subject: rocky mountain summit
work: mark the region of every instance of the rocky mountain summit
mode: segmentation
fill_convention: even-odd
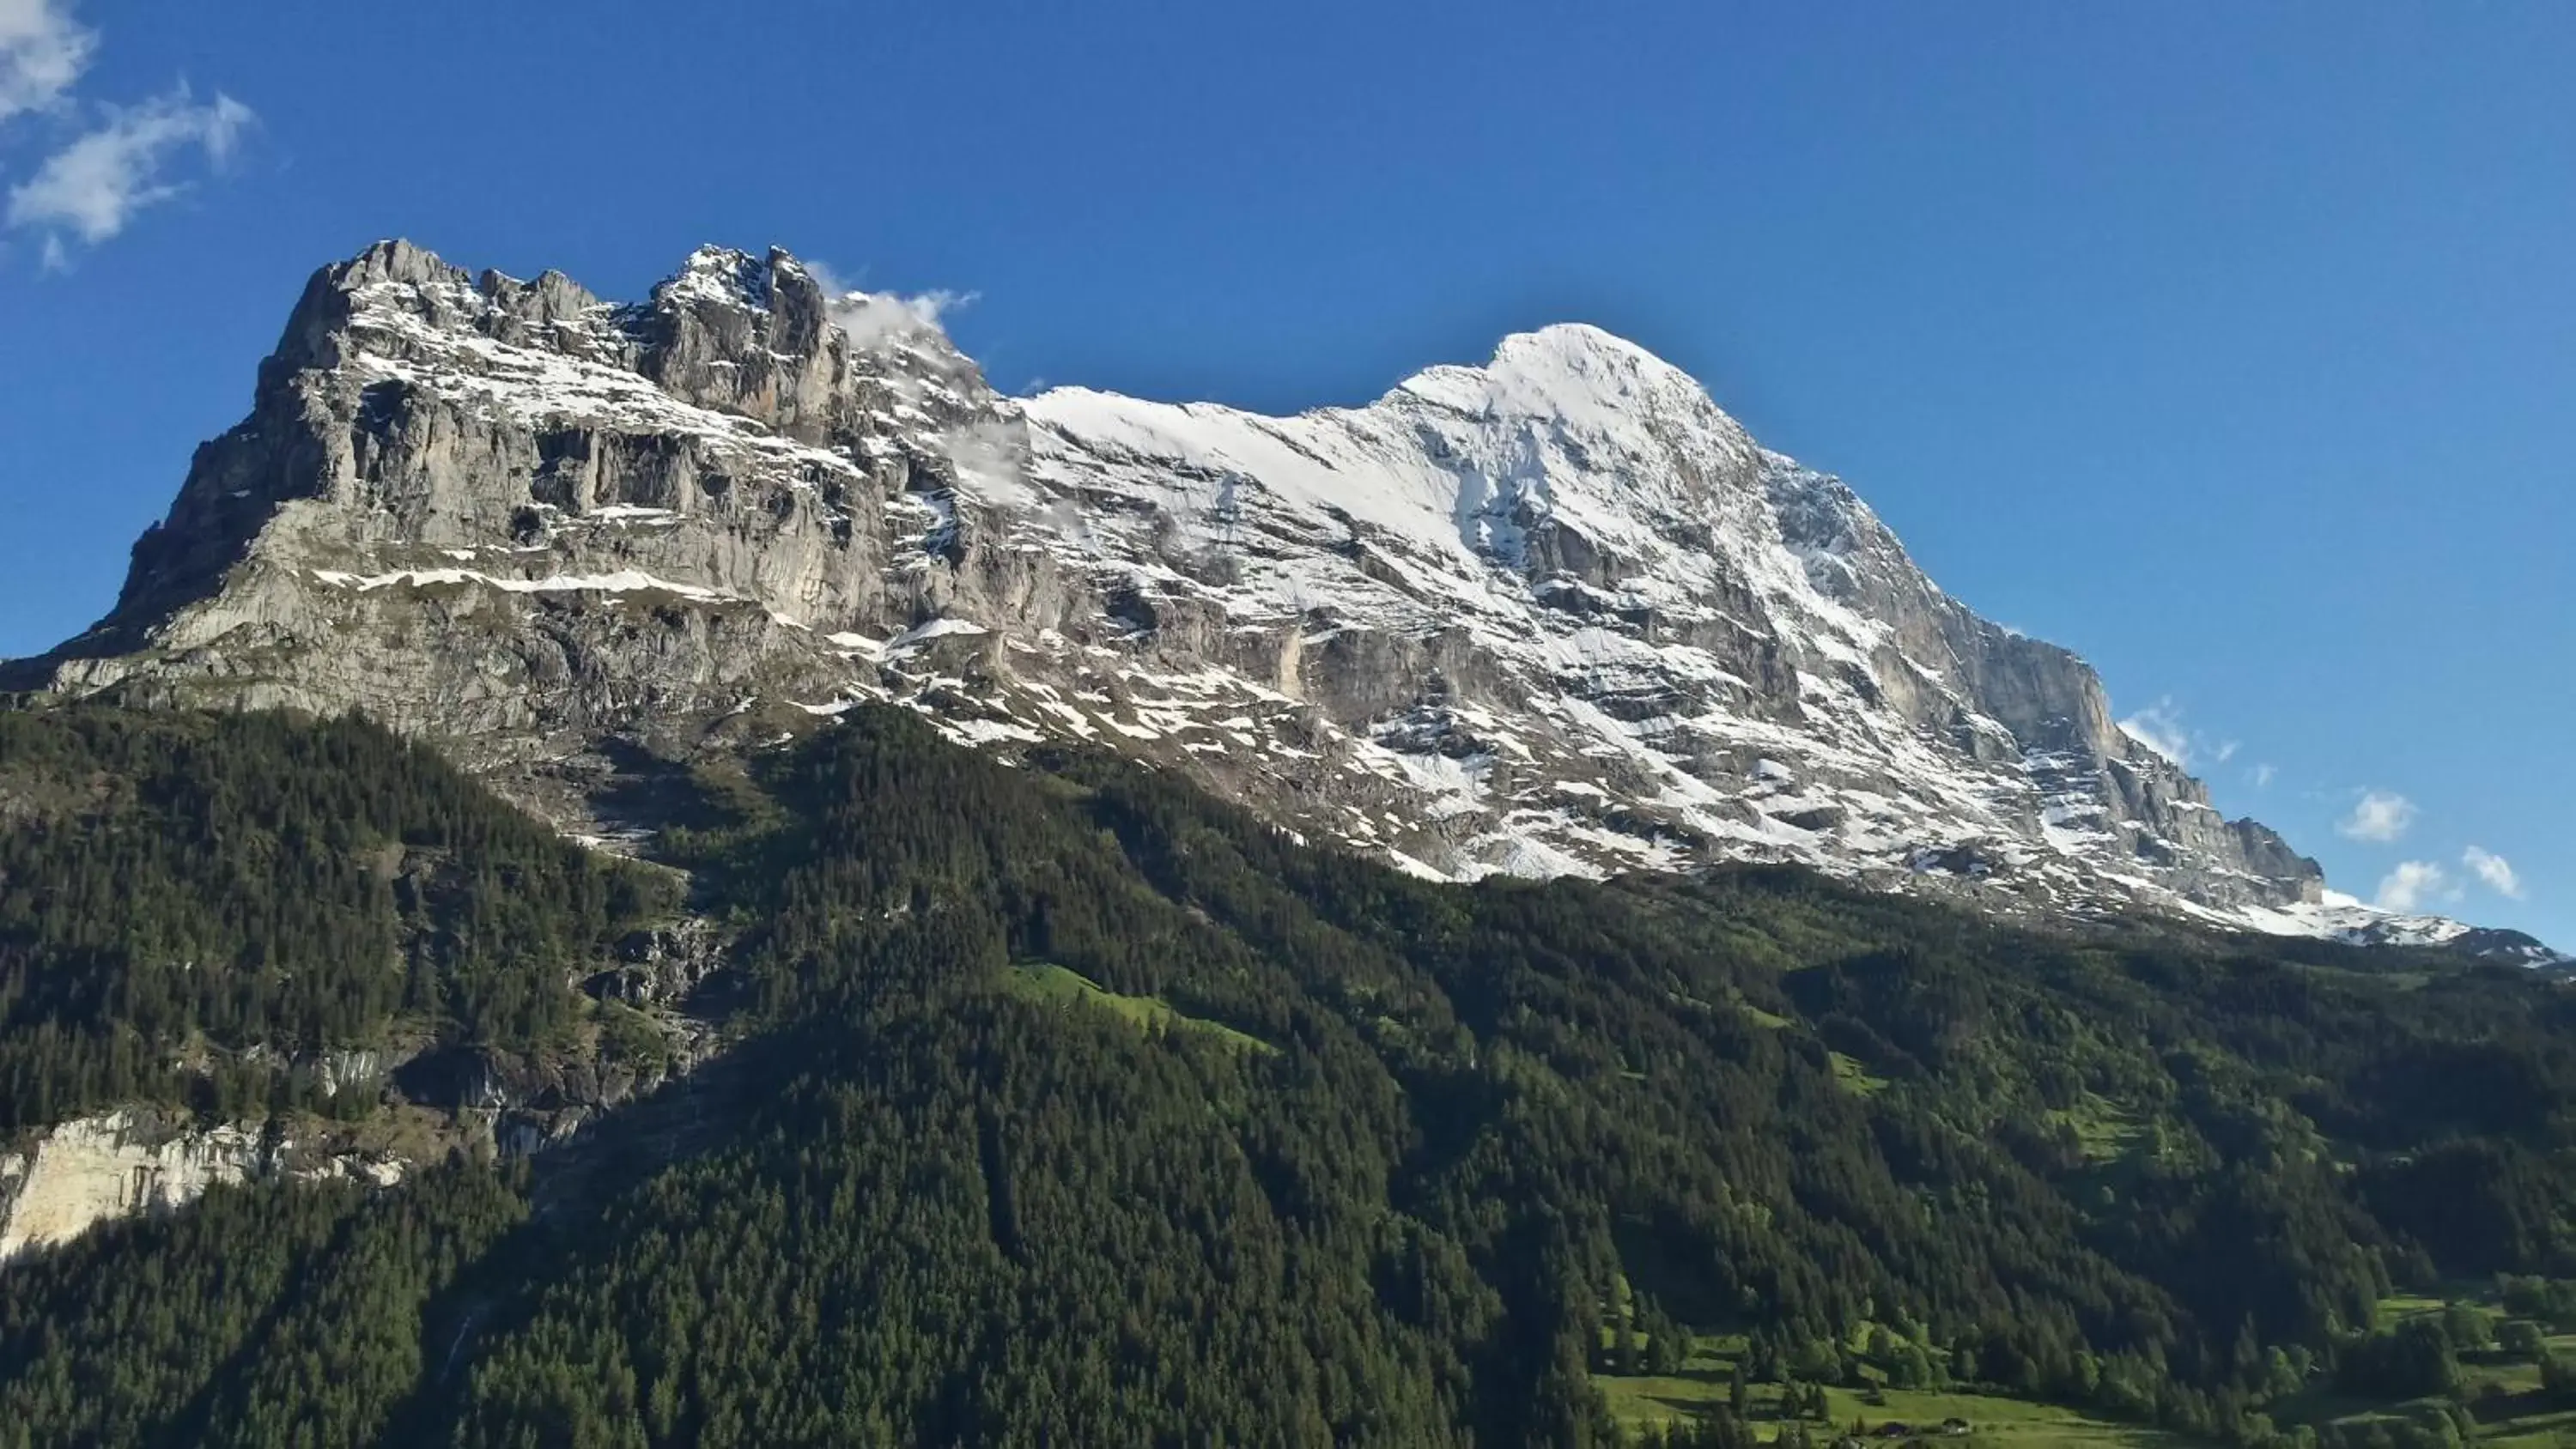
[[[836,294],[793,256],[702,248],[640,305],[601,301],[563,276],[475,276],[397,241],[316,274],[259,374],[251,416],[201,449],[169,516],[143,536],[113,612],[48,656],[11,667],[11,687],[167,701],[357,710],[430,737],[578,832],[615,836],[619,777],[636,759],[757,745],[867,699],[911,704],[961,742],[1008,751],[1056,738],[1094,741],[1195,773],[1285,825],[1439,876],[1593,874],[1738,859],[1796,861],[1889,888],[1959,892],[2005,911],[2151,910],[2283,932],[2457,933],[2449,922],[2394,922],[2325,891],[2318,868],[2257,822],[2222,819],[2198,781],[2117,727],[2099,679],[2076,655],[1989,623],[1940,590],[1845,484],[1762,448],[1689,377],[1634,345],[1584,325],[1506,337],[1487,365],[1431,367],[1367,406],[1280,418],[1072,389],[1002,397],[923,313],[894,298]]]

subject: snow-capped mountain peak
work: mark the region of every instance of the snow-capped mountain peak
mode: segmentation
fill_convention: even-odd
[[[1451,365],[1430,367],[1400,383],[1395,391],[1469,415],[1512,417],[1553,423],[1596,436],[1612,436],[1632,429],[1642,417],[1678,406],[1704,410],[1714,419],[1728,423],[1690,377],[1645,349],[1589,324],[1562,323],[1504,337],[1489,363],[1481,367]]]
[[[1634,344],[1578,323],[1507,336],[1486,364],[1428,367],[1368,405],[1280,417],[1066,387],[1017,401],[994,394],[921,303],[839,294],[788,253],[700,249],[642,305],[603,303],[562,277],[473,276],[391,242],[317,275],[266,367],[253,417],[206,448],[106,622],[24,673],[55,688],[368,710],[501,768],[561,812],[581,809],[611,737],[692,748],[876,698],[911,703],[963,741],[1007,750],[1052,737],[1091,740],[1195,772],[1296,829],[1443,876],[1674,869],[1731,858],[1794,861],[1894,889],[1946,890],[2010,911],[2157,910],[2266,929],[2349,931],[2312,865],[2254,822],[2221,820],[2197,781],[2117,728],[2094,673],[2067,651],[1996,628],[1938,589],[1849,487],[1759,445],[1686,374]]]

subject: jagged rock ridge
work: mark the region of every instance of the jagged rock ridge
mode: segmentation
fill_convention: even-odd
[[[1562,325],[1504,339],[1489,365],[1431,367],[1368,406],[1281,418],[1069,389],[1003,398],[935,327],[894,299],[834,295],[792,256],[702,249],[640,305],[604,303],[563,277],[474,276],[392,241],[315,275],[260,377],[251,417],[201,449],[169,517],[138,542],[125,590],[99,627],[17,670],[20,685],[161,699],[356,709],[441,739],[473,765],[580,782],[606,740],[642,738],[682,748],[749,742],[864,698],[910,702],[962,741],[997,748],[1078,736],[1190,769],[1286,823],[1439,875],[1599,873],[1746,858],[1799,861],[1889,887],[1959,890],[2002,910],[2158,909],[2277,930],[2335,931],[2371,924],[2268,828],[2220,817],[2197,780],[2118,729],[2096,675],[2070,652],[1993,626],[1939,590],[1844,484],[1760,447],[1680,370],[1596,328]]]

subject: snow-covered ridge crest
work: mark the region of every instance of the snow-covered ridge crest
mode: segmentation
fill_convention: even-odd
[[[2271,929],[2332,931],[2317,870],[2259,824],[2220,819],[2197,781],[2118,730],[2093,672],[2067,651],[1996,628],[1938,589],[1849,487],[1760,446],[1683,371],[1600,329],[1568,324],[1504,338],[1486,363],[1427,367],[1369,405],[1278,417],[1065,387],[1028,400],[997,396],[922,306],[843,292],[789,254],[700,249],[643,304],[605,303],[561,276],[471,275],[397,242],[318,273],[266,365],[251,419],[203,449],[167,520],[144,538],[116,611],[34,669],[51,688],[355,708],[449,740],[468,760],[566,777],[612,736],[730,748],[781,712],[801,728],[859,698],[909,702],[963,741],[1005,750],[1051,736],[1090,740],[1187,769],[1297,828],[1439,875],[1598,873],[1735,859],[1792,860],[1889,888],[1954,892],[2007,911],[2158,910]]]

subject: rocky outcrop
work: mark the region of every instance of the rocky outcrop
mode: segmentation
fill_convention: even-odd
[[[300,1058],[282,1068],[332,1096],[363,1094],[369,1110],[251,1122],[202,1122],[167,1109],[136,1105],[63,1122],[33,1134],[14,1152],[0,1152],[0,1262],[74,1239],[101,1221],[184,1206],[215,1186],[258,1180],[354,1180],[382,1187],[457,1153],[486,1158],[529,1156],[570,1143],[605,1116],[688,1076],[717,1054],[720,1038],[713,1023],[665,1009],[722,969],[711,928],[693,921],[640,935],[620,952],[633,1003],[658,1008],[636,1022],[657,1044],[641,1056],[604,1043],[597,1050],[521,1058],[466,1047],[422,1052],[337,1051]]]
[[[935,328],[896,300],[833,294],[792,256],[702,249],[640,305],[603,302],[563,277],[473,276],[395,241],[317,274],[296,307],[243,425],[202,448],[169,516],[138,543],[126,589],[98,628],[14,672],[19,685],[158,700],[358,709],[432,737],[578,829],[604,832],[617,741],[669,755],[762,742],[866,698],[911,703],[963,742],[1006,750],[1047,738],[1083,738],[1179,766],[1295,826],[1442,876],[1682,867],[1718,859],[1794,860],[1891,888],[1959,891],[2002,910],[2158,909],[2280,929],[2317,929],[2318,870],[2257,823],[2221,819],[2198,782],[2119,730],[2098,678],[2070,652],[1999,629],[1937,589],[1850,488],[1759,446],[1688,377],[1630,343],[1575,325],[1507,338],[1485,366],[1430,368],[1369,406],[1277,418],[1074,390],[1001,398]],[[644,962],[598,991],[655,990]]]
[[[28,1151],[0,1155],[0,1262],[74,1238],[101,1221],[142,1212],[170,1210],[196,1200],[212,1186],[279,1174],[308,1180],[353,1177],[384,1187],[400,1180],[406,1167],[392,1155],[338,1150],[285,1137],[267,1138],[256,1125],[190,1126],[149,1111],[130,1110],[64,1122],[43,1133]]]

